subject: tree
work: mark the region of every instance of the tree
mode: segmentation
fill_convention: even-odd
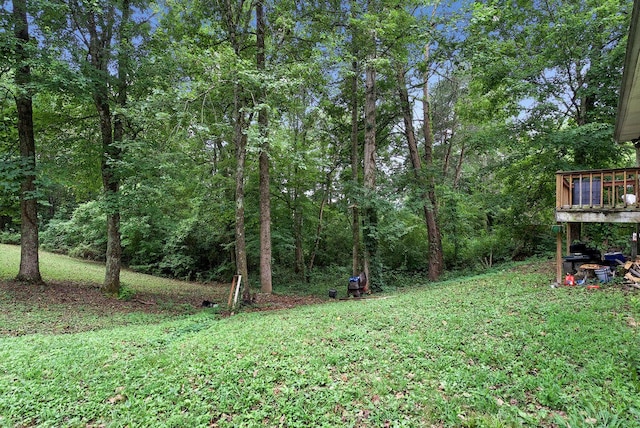
[[[42,278],[39,269],[38,244],[38,226],[37,197],[35,185],[36,156],[33,117],[32,98],[30,85],[31,77],[29,62],[29,34],[27,16],[27,0],[13,0],[13,7],[16,66],[15,75],[16,93],[15,97],[18,117],[18,132],[20,144],[20,155],[22,160],[23,174],[20,191],[21,221],[21,256],[20,267],[17,280],[35,283],[42,283]]]
[[[438,203],[436,190],[435,167],[433,152],[434,142],[432,128],[431,107],[429,97],[429,87],[431,80],[431,67],[429,53],[433,35],[432,29],[435,25],[435,18],[438,8],[438,2],[432,7],[430,17],[419,19],[403,9],[396,8],[386,22],[386,39],[394,69],[399,109],[403,120],[405,137],[409,153],[409,159],[427,230],[429,249],[428,253],[429,279],[435,282],[442,273],[444,265],[443,260],[442,239],[438,221]],[[407,86],[407,76],[409,65],[409,52],[416,52],[420,43],[424,43],[423,48],[424,56],[422,66],[415,65],[415,69],[423,71],[421,78],[422,95],[422,133],[424,141],[424,156],[420,157],[414,122],[413,109]],[[421,37],[416,37],[413,30],[421,24],[423,29]]]
[[[107,241],[105,278],[102,288],[105,293],[116,294],[121,290],[120,273],[122,262],[122,247],[120,227],[121,217],[120,189],[122,178],[119,168],[126,142],[125,130],[126,126],[125,112],[127,105],[127,92],[133,78],[132,58],[133,54],[132,44],[135,31],[139,31],[140,27],[133,19],[133,6],[130,1],[82,3],[72,0],[67,2],[68,21],[67,26],[56,36],[63,49],[69,52],[71,60],[76,62],[89,89],[90,95],[97,114],[100,139],[100,167],[103,191],[103,199],[107,220]],[[81,96],[81,90],[75,94]]]
[[[265,104],[266,90],[263,85],[259,92],[259,101],[258,122],[260,141],[259,169],[260,207],[260,269],[261,289],[262,293],[272,293],[271,261],[272,257],[271,242],[271,224],[269,154],[268,125],[268,112]],[[264,0],[257,0],[256,5],[256,40],[257,44],[256,57],[257,72],[265,73],[265,27]]]
[[[505,183],[497,193],[501,216],[498,222],[511,231],[512,242],[518,242],[513,254],[530,254],[537,238],[530,232],[540,225],[553,221],[554,173],[559,170],[601,168],[624,166],[627,151],[623,148],[613,150],[613,129],[629,14],[624,12],[631,2],[614,0],[598,2],[549,0],[551,1],[474,3],[469,9],[471,13],[464,43],[460,45],[463,57],[458,60],[469,75],[468,93],[460,110],[465,121],[476,126],[475,141],[491,163],[491,168],[485,167],[495,181]]]
[[[243,51],[247,48],[249,33],[247,29],[252,12],[252,5],[248,5],[244,0],[234,3],[229,0],[224,1],[216,0],[222,18],[227,42],[233,51],[236,70],[232,83],[233,87],[232,116],[233,130],[233,139],[236,155],[235,188],[235,252],[237,273],[242,275],[245,286],[245,301],[249,298],[249,286],[245,226],[245,172],[247,152],[247,130],[253,116],[246,111],[250,108],[249,99],[243,82],[240,78],[245,71],[241,67],[243,63]]]
[[[547,224],[553,213],[553,173],[557,169],[623,165],[627,151],[610,149],[610,133],[621,64],[626,17],[618,11],[629,2],[491,1],[464,4],[456,31],[451,31],[456,8],[434,7],[434,2],[357,0],[322,2],[215,0],[164,3],[145,32],[139,17],[151,11],[144,0],[69,1],[33,13],[32,34],[50,55],[46,71],[31,64],[34,79],[47,72],[49,87],[39,86],[33,105],[38,146],[38,177],[51,205],[41,216],[40,237],[49,248],[66,247],[74,254],[103,258],[107,243],[93,219],[108,213],[112,230],[120,229],[121,262],[146,271],[192,279],[224,279],[259,268],[264,291],[275,275],[303,274],[337,263],[357,275],[366,264],[372,285],[379,285],[383,267],[428,270],[433,280],[452,259],[487,260],[537,245],[530,224]],[[2,98],[2,147],[18,139],[14,124],[14,99]],[[3,179],[1,185],[13,195],[1,208],[18,218],[18,179]],[[17,151],[3,150],[0,167],[7,178],[17,170]],[[13,35],[1,34],[0,56],[14,60]],[[16,87],[15,73],[7,74],[8,60],[3,63],[3,89]]]
[[[353,188],[358,188],[360,183],[359,176],[360,163],[359,158],[359,95],[358,88],[360,81],[360,65],[357,59],[358,55],[358,46],[356,34],[355,30],[352,35],[353,39],[352,46],[353,52],[351,84],[351,132],[350,136],[351,146],[351,178]],[[352,275],[357,276],[361,270],[360,229],[360,214],[357,202],[355,199],[351,204],[352,216]]]
[[[364,157],[364,187],[366,191],[367,203],[366,201],[364,216],[365,216],[363,229],[365,250],[364,259],[364,270],[367,277],[373,286],[379,279],[379,275],[373,276],[373,270],[377,267],[371,265],[376,263],[377,247],[377,215],[376,208],[373,202],[373,197],[375,193],[376,183],[376,109],[375,105],[376,101],[376,72],[372,61],[367,65],[366,72],[365,120]]]
[[[427,202],[424,206],[425,216],[427,226],[429,245],[429,278],[433,281],[437,280],[443,271],[444,266],[443,259],[442,244],[437,211],[438,207],[433,156],[433,138],[431,124],[429,97],[429,44],[426,44],[424,53],[425,63],[427,64],[423,86],[423,131],[425,143],[425,150],[424,159],[427,176],[426,185]]]

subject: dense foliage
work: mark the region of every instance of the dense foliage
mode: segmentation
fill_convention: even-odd
[[[93,1],[38,0],[28,2],[34,49],[31,63],[40,207],[41,244],[44,248],[98,260],[106,256],[106,215],[119,208],[123,263],[146,272],[192,279],[228,279],[235,271],[236,184],[238,128],[246,138],[244,215],[248,270],[255,273],[259,265],[259,160],[265,137],[269,142],[273,275],[309,276],[314,269],[334,266],[349,267],[352,249],[351,209],[354,205],[376,207],[379,260],[386,270],[426,271],[427,231],[422,216],[424,190],[410,167],[396,73],[403,69],[417,128],[423,126],[421,86],[428,77],[434,162],[423,173],[434,179],[446,269],[472,268],[554,250],[548,226],[553,222],[554,174],[557,170],[630,166],[632,146],[614,146],[612,133],[631,5],[630,0],[436,2],[424,1],[324,1],[316,2],[266,1],[266,67],[257,67],[252,3],[211,1]],[[14,241],[20,217],[17,192],[22,169],[17,151],[14,73],[9,60],[0,72],[0,238]],[[110,57],[115,61],[121,51],[128,54],[126,78],[88,70],[81,37],[67,11],[92,13],[126,7],[135,11],[128,24],[129,45],[114,36]],[[364,133],[364,68],[374,66],[377,72],[377,171],[375,195],[365,191],[361,176],[352,180],[351,131],[356,130],[361,152]],[[118,152],[105,160],[121,184],[117,196],[101,193],[101,121],[94,105],[98,83],[107,82],[112,110],[124,121],[124,135],[110,148]],[[0,3],[0,56],[10,57],[12,32],[9,1]],[[258,113],[269,111],[268,133],[259,128]],[[126,104],[113,88],[126,82]],[[419,145],[426,137],[418,132]]]

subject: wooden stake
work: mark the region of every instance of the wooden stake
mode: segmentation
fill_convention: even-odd
[[[232,303],[232,299],[234,294],[234,290],[236,286],[237,278],[238,280],[238,275],[234,275],[233,278],[231,286],[228,301],[228,305],[226,305],[230,308]]]
[[[233,306],[235,308],[237,305],[238,301],[239,291],[241,287],[241,281],[242,277],[241,275],[237,275],[238,278],[237,285],[235,292],[235,294]]]

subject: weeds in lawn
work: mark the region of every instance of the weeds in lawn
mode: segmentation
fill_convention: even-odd
[[[594,291],[576,287],[550,289],[548,276],[519,267],[516,275],[512,270],[414,288],[406,288],[389,298],[340,301],[276,312],[244,313],[222,320],[211,310],[158,322],[62,335],[28,335],[0,339],[0,426],[208,426],[223,427],[300,426],[425,426],[508,427],[527,426],[640,427],[640,385],[638,381],[638,307],[636,297],[611,286]]]
[[[122,300],[127,301],[131,300],[135,295],[136,292],[132,288],[125,284],[122,284],[120,290],[118,294],[118,299]]]

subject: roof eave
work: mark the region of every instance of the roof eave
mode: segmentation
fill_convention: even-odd
[[[636,0],[633,7],[629,32],[621,87],[617,115],[614,138],[618,142],[632,141],[640,138],[640,65],[638,61],[640,50],[640,34],[638,22],[640,19],[640,2]]]

